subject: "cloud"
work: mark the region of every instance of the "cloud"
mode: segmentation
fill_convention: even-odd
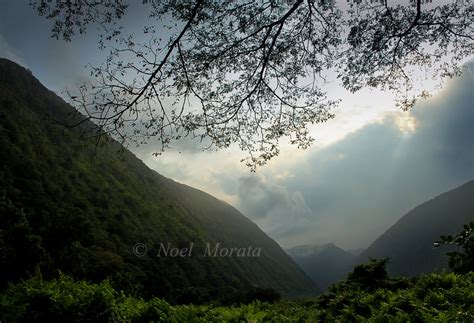
[[[413,207],[439,194],[474,178],[474,113],[472,88],[474,77],[470,69],[462,78],[450,82],[446,89],[433,98],[417,104],[411,112],[390,112],[377,122],[372,123],[348,135],[343,139],[322,149],[314,151],[303,160],[281,171],[292,174],[275,183],[276,173],[265,180],[242,178],[239,183],[238,208],[255,221],[268,233],[286,247],[304,243],[324,243],[333,242],[347,248],[365,247]]]
[[[473,78],[472,71],[467,71],[462,78],[451,81],[442,92],[429,100],[420,102],[409,112],[395,111],[385,112],[368,124],[321,148],[315,147],[308,151],[286,152],[253,175],[237,161],[245,155],[234,149],[213,153],[196,151],[192,144],[182,143],[173,150],[158,158],[151,157],[146,148],[139,153],[147,164],[159,172],[176,180],[204,190],[232,204],[285,247],[310,243],[322,244],[332,242],[347,248],[366,247],[402,216],[414,207],[446,191],[474,178],[474,113],[472,92]],[[347,110],[342,120],[350,119]],[[356,118],[362,112],[356,109]]]
[[[306,204],[302,194],[298,191],[290,192],[283,186],[260,175],[241,177],[238,184],[238,202],[237,207],[248,217],[256,222],[265,231],[277,239],[286,235],[289,230],[297,230],[310,220],[311,215],[311,211]]]

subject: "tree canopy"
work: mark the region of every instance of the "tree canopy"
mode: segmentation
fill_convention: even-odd
[[[439,240],[434,243],[436,247],[443,245],[449,245],[456,246],[458,250],[449,252],[447,254],[449,258],[449,265],[452,270],[457,273],[468,273],[474,271],[474,221],[471,221],[463,226],[463,230],[454,236],[450,235],[442,235]]]
[[[169,1],[143,0],[149,15],[143,26],[143,35],[134,35],[119,24],[130,6],[124,1],[94,1],[38,0],[30,2],[34,10],[53,22],[52,35],[70,42],[77,33],[84,33],[91,23],[99,28],[98,44],[109,53],[102,65],[90,67],[92,80],[81,85],[77,94],[69,94],[76,107],[99,126],[100,134],[110,134],[124,142],[145,143],[152,139],[158,139],[157,153],[166,150],[172,141],[183,137],[200,138],[204,148],[226,148],[235,143],[249,155],[244,161],[253,169],[264,164],[279,153],[279,144],[283,137],[302,149],[314,142],[308,131],[311,124],[324,122],[334,117],[332,110],[339,102],[328,98],[326,88],[328,77],[334,75],[345,89],[355,92],[363,88],[376,88],[394,93],[400,109],[410,109],[419,98],[431,95],[423,88],[423,78],[431,78],[441,85],[444,78],[460,74],[464,60],[473,54],[473,6],[470,1],[448,0],[439,5],[426,0],[389,1],[385,0],[350,0],[346,3],[329,0],[267,0],[253,1],[215,0]]]

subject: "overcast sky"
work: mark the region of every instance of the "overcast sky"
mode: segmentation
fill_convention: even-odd
[[[258,225],[285,248],[301,244],[320,244],[332,242],[344,248],[366,247],[400,217],[418,204],[474,178],[474,116],[473,97],[474,79],[471,69],[460,79],[451,81],[434,97],[418,104],[409,113],[396,110],[390,95],[374,91],[366,91],[353,95],[341,89],[335,81],[328,86],[330,97],[344,99],[341,105],[335,112],[337,118],[311,129],[317,143],[305,152],[283,144],[282,154],[254,174],[238,161],[246,155],[234,148],[217,152],[202,152],[194,142],[179,142],[175,148],[159,157],[150,155],[156,148],[152,146],[141,147],[133,150],[149,166],[164,175],[186,184],[202,189],[232,204]],[[51,39],[49,22],[37,16],[25,1],[0,0],[0,55],[28,67],[43,84],[59,94],[67,87],[71,88],[89,76],[85,64],[99,62],[104,55],[99,52],[93,31],[68,43]],[[141,12],[133,12],[124,23],[129,28],[136,28],[135,22],[140,21]]]

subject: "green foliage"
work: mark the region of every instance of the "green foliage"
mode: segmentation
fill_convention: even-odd
[[[172,303],[203,303],[209,301],[209,295],[224,294],[219,291],[230,286],[237,290],[247,290],[250,286],[270,287],[287,296],[315,294],[318,290],[309,278],[305,276],[277,244],[231,206],[201,191],[179,184],[152,171],[130,152],[111,139],[97,143],[84,137],[82,133],[99,130],[90,122],[75,128],[65,128],[57,123],[75,123],[80,117],[74,109],[45,88],[23,68],[5,59],[0,59],[0,142],[1,152],[0,175],[0,290],[8,285],[38,274],[45,279],[57,278],[59,270],[75,278],[96,282],[108,279],[113,287],[131,294],[149,298],[162,297]],[[234,257],[201,257],[207,242],[214,244],[218,242],[227,247],[262,247],[262,256],[251,260]],[[188,247],[194,242],[194,256],[187,258],[157,257],[160,243],[171,243],[173,247]],[[138,242],[148,245],[148,254],[142,258],[133,255],[133,246]]]
[[[15,207],[9,199],[0,196],[0,223],[2,223],[0,230],[0,272],[4,281],[0,281],[0,287],[3,287],[6,279],[17,279],[22,272],[28,275],[32,275],[39,272],[39,267],[46,259],[46,253],[42,246],[42,240],[40,236],[33,233],[33,231],[28,220],[28,216],[23,209]]]
[[[271,303],[275,303],[281,299],[281,295],[273,289],[269,288],[247,288],[242,290],[238,290],[231,288],[227,288],[222,290],[220,294],[213,297],[211,303],[220,305],[229,306],[243,304],[250,304],[255,301]]]
[[[341,291],[356,289],[357,290],[373,292],[379,289],[386,289],[391,291],[395,291],[401,289],[408,288],[413,284],[410,280],[404,277],[389,277],[386,267],[389,261],[387,257],[383,259],[370,259],[369,263],[355,266],[352,272],[348,274],[347,279],[331,286],[329,289],[330,293],[337,293]]]
[[[107,280],[99,284],[90,284],[84,281],[76,282],[71,278],[66,276],[62,276],[58,279],[47,282],[44,282],[37,278],[21,283],[9,289],[2,297],[1,308],[7,314],[1,319],[8,322],[13,321],[88,321],[105,322],[110,318],[115,318],[115,308],[117,303],[117,299],[121,296],[113,289]]]
[[[388,258],[379,260],[371,259],[368,264],[363,264],[359,265],[354,268],[353,272],[349,273],[347,280],[348,284],[357,284],[360,288],[370,290],[376,289],[385,283],[388,278],[388,275],[386,269],[386,265],[388,262]]]
[[[341,321],[396,322],[416,321],[443,322],[455,320],[463,322],[471,321],[474,317],[474,296],[472,292],[474,285],[474,273],[463,275],[452,273],[432,273],[411,280],[401,277],[389,278],[385,269],[387,259],[372,260],[367,264],[357,266],[347,279],[331,287],[329,292],[316,299],[311,305],[320,310],[318,320]]]
[[[439,240],[435,242],[435,246],[446,245],[453,245],[462,249],[462,251],[455,251],[447,253],[449,260],[449,265],[451,269],[455,272],[460,273],[467,273],[474,270],[474,221],[471,222],[463,226],[463,230],[454,236],[450,235],[444,236],[446,235],[441,236]]]
[[[387,288],[368,289],[353,280],[347,280],[331,291],[316,298],[303,299],[291,301],[281,300],[273,304],[266,302],[254,301],[248,304],[229,306],[205,305],[172,305],[160,298],[154,298],[147,301],[140,298],[130,297],[113,289],[109,281],[104,281],[98,284],[75,280],[62,274],[58,279],[47,281],[33,278],[11,287],[0,295],[0,321],[5,322],[64,321],[71,322],[147,322],[153,321],[170,322],[307,322],[329,321],[346,322],[350,321],[377,322],[405,322],[409,321],[422,322],[471,322],[474,318],[474,272],[465,275],[453,273],[435,273],[422,276],[414,280],[408,285],[395,291]],[[371,268],[384,261],[368,264]],[[384,280],[390,281],[391,277]]]

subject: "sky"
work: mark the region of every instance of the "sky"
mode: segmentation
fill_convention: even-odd
[[[448,81],[440,92],[430,99],[420,102],[410,112],[402,112],[395,107],[392,96],[381,92],[364,90],[356,94],[349,93],[338,86],[335,79],[328,86],[329,97],[342,99],[342,104],[334,111],[336,118],[324,124],[315,126],[310,130],[317,141],[310,149],[300,150],[283,143],[281,154],[254,173],[239,161],[246,155],[234,147],[218,152],[201,151],[193,141],[179,142],[172,149],[157,158],[151,154],[157,149],[151,145],[130,149],[152,169],[179,182],[201,189],[231,204],[256,223],[282,246],[287,248],[302,244],[317,244],[334,243],[342,248],[351,249],[366,247],[413,207],[474,178],[474,99],[472,91],[474,78],[472,69],[466,71],[462,78]],[[0,57],[8,58],[30,69],[44,85],[62,96],[66,88],[73,88],[88,77],[87,63],[99,63],[104,56],[97,48],[97,41],[93,31],[67,42],[50,38],[50,23],[35,14],[26,1],[0,0]],[[133,11],[123,23],[129,28],[134,29],[141,13]]]

